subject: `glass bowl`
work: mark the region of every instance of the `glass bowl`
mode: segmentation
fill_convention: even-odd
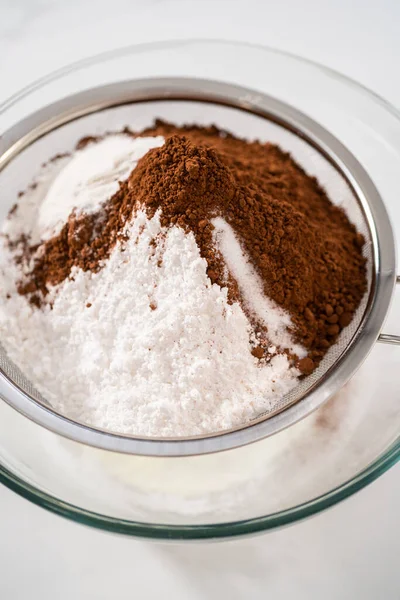
[[[366,361],[343,390],[304,420],[270,437],[245,446],[217,453],[180,457],[141,456],[94,447],[65,437],[36,424],[4,402],[0,402],[0,481],[37,504],[77,521],[104,529],[144,537],[168,539],[192,539],[230,537],[273,528],[304,518],[338,502],[371,482],[399,459],[400,381],[395,368],[400,350],[387,345],[376,345]],[[391,214],[394,225],[400,222],[400,211],[397,202],[397,174],[400,163],[400,119],[395,109],[354,82],[324,67],[268,48],[230,42],[197,40],[145,44],[117,50],[78,62],[29,85],[0,106],[0,134],[34,112],[69,95],[103,85],[143,78],[168,77],[200,78],[239,85],[275,97],[309,116],[329,131],[352,152],[373,180]],[[34,173],[32,160],[32,172],[20,173],[22,189]],[[135,111],[125,123],[135,128]],[[394,324],[397,318],[394,310],[389,320]],[[54,147],[53,154],[66,149]],[[7,211],[1,202],[2,217]]]

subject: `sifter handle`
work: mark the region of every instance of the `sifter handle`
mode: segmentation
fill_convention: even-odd
[[[382,343],[396,345],[400,345],[400,336],[398,335],[394,335],[381,333],[379,336],[377,341]],[[397,276],[396,280],[396,284],[400,285],[400,276]]]

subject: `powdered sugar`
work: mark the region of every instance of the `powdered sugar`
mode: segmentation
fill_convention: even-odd
[[[161,226],[159,211],[151,220],[140,210],[126,229],[128,241],[118,243],[99,273],[84,272],[75,267],[70,278],[51,290],[46,303],[39,309],[30,305],[25,297],[16,294],[15,283],[22,273],[5,241],[0,256],[0,330],[2,342],[9,356],[54,408],[73,419],[117,432],[155,437],[196,435],[227,429],[245,423],[272,407],[296,385],[299,373],[282,353],[260,361],[251,355],[252,344],[256,341],[248,319],[238,303],[228,304],[227,289],[211,283],[207,275],[207,262],[201,257],[194,235],[174,226],[167,228]],[[38,212],[43,216],[39,228],[55,227],[56,197],[54,184],[44,201],[36,188],[22,199],[21,206],[4,227],[14,235],[26,230]],[[230,269],[239,282],[245,277],[253,296],[257,283],[239,247],[222,220],[216,220],[222,252]],[[295,346],[287,330],[291,319],[280,308],[256,295],[254,309],[262,316],[271,332],[271,342],[281,348]],[[99,199],[95,185],[93,197],[87,189],[74,198]],[[110,170],[110,177],[102,179],[102,194],[111,185],[114,171]],[[79,173],[75,172],[70,180],[77,182]],[[88,209],[86,200],[78,210]],[[65,171],[58,176],[59,181],[65,177]]]

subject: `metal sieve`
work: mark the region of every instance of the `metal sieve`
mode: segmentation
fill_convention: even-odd
[[[272,411],[261,414],[251,422],[235,429],[207,435],[184,438],[141,438],[108,432],[71,420],[55,411],[7,356],[4,348],[0,345],[0,395],[3,400],[35,422],[68,438],[104,449],[135,454],[158,456],[183,456],[221,451],[250,443],[278,432],[308,415],[342,387],[361,364],[377,340],[387,343],[400,344],[400,337],[381,333],[396,281],[394,236],[385,207],[376,187],[360,163],[336,138],[309,117],[277,99],[245,88],[213,81],[181,78],[135,80],[99,87],[68,97],[34,113],[5,132],[0,139],[0,184],[6,195],[2,197],[0,218],[5,216],[15,200],[18,191],[28,184],[43,162],[60,152],[70,151],[83,135],[99,134],[128,125],[137,130],[149,125],[155,117],[160,117],[180,124],[187,122],[202,124],[214,123],[248,139],[256,138],[277,143],[290,152],[309,174],[315,175],[327,190],[332,201],[343,206],[351,220],[366,239],[364,251],[367,262],[368,290],[350,325],[342,331],[336,344],[330,348],[317,369],[279,402]]]

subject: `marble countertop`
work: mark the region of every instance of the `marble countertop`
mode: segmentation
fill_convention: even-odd
[[[50,599],[102,600],[121,596],[153,599],[167,592],[179,599],[216,598],[225,595],[233,599],[248,598],[351,600],[398,600],[400,596],[400,572],[397,565],[400,552],[400,465],[397,465],[373,484],[339,505],[304,522],[265,535],[233,542],[181,545],[154,544],[95,531],[62,519],[36,507],[0,486],[0,597],[5,600]],[[356,79],[400,107],[400,78],[398,74],[400,4],[397,0],[365,1],[281,0],[275,3],[258,0],[114,0],[110,2],[89,0],[0,0],[0,101],[34,79],[72,61],[104,50],[137,42],[176,38],[209,37],[252,41],[276,47],[319,61]]]

